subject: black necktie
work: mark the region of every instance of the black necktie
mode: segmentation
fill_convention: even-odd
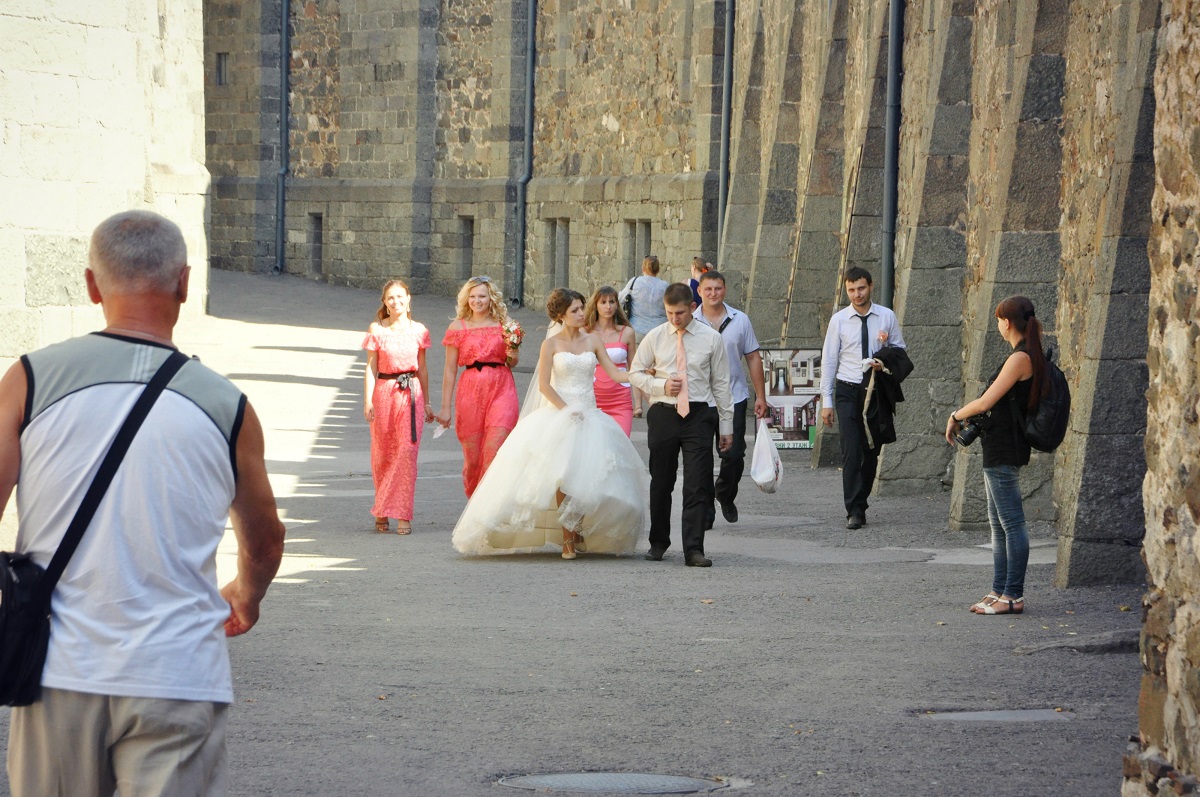
[[[868,330],[868,315],[860,315],[859,318],[862,323],[861,334],[861,343],[862,357],[864,360],[870,357]]]

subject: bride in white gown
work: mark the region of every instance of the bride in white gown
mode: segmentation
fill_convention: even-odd
[[[593,384],[597,362],[615,382],[625,381],[626,372],[616,368],[598,337],[585,331],[584,296],[574,291],[559,288],[552,293],[546,305],[550,320],[563,323],[563,330],[542,343],[537,373],[540,402],[528,402],[522,417],[497,454],[465,508],[453,532],[452,543],[459,552],[470,554],[533,552],[549,545],[561,546],[563,558],[575,558],[575,552],[631,554],[643,530],[646,511],[647,475],[641,458],[618,424],[596,407]]]

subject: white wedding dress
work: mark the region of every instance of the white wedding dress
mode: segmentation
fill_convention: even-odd
[[[589,553],[631,554],[644,529],[647,503],[648,477],[641,458],[618,424],[596,407],[593,383],[597,360],[593,353],[558,352],[553,356],[551,384],[567,405],[560,410],[548,404],[523,416],[501,447],[460,517],[451,537],[454,547],[462,553],[478,555],[537,551],[547,545],[562,546],[562,528],[576,529],[586,541],[576,549]],[[558,490],[566,496],[560,505],[555,505]]]

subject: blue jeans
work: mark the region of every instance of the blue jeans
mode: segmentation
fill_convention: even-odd
[[[1015,598],[1023,597],[1025,576],[1029,553],[1029,542],[1019,483],[1019,470],[1016,466],[1001,465],[983,468],[988,515],[992,538],[994,566],[993,592]]]

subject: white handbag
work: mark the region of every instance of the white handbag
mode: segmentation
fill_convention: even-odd
[[[759,419],[756,431],[755,442],[750,465],[750,474],[752,478],[762,491],[768,493],[775,493],[782,480],[782,463],[774,442],[770,436],[768,423],[766,419]]]

